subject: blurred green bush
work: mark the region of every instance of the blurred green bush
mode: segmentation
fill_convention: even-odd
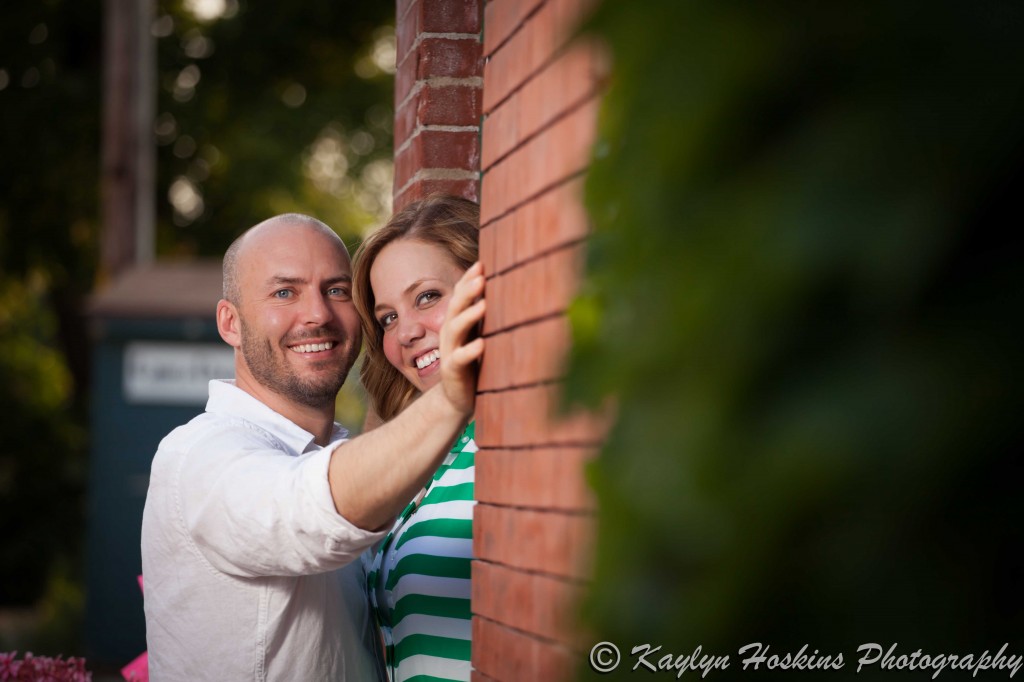
[[[1022,471],[1022,308],[1024,289],[1019,208],[1024,147],[1024,4],[995,0],[971,3],[845,2],[819,3],[652,0],[601,3],[587,28],[608,42],[614,63],[587,185],[587,204],[594,228],[583,292],[571,310],[576,343],[568,381],[569,399],[597,404],[603,395],[617,395],[618,421],[590,473],[600,503],[596,575],[586,612],[596,634],[619,644],[626,660],[634,643],[663,644],[663,652],[732,654],[733,668],[712,674],[720,680],[747,676],[737,666],[737,647],[760,640],[780,654],[807,644],[823,653],[843,652],[847,665],[827,679],[854,675],[855,649],[864,642],[899,643],[903,652],[969,653],[1020,642],[1024,633],[1019,489]]]

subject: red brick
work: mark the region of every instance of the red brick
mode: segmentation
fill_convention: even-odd
[[[399,0],[400,3],[409,4],[409,8],[397,7],[396,40],[396,63],[401,65],[411,52],[417,37],[422,30],[422,5],[424,0]]]
[[[507,255],[503,252],[507,246],[504,242],[512,231],[510,222],[506,220],[500,220],[486,224],[486,228],[490,233],[490,237],[492,241],[487,260],[485,264],[485,276],[489,277],[499,274],[502,269],[501,265],[503,261],[507,259]]]
[[[485,619],[477,617],[473,619],[472,667],[484,675],[493,679],[514,682],[522,680],[535,680],[545,682],[567,682],[572,679],[581,655],[560,644],[541,640]]]
[[[494,264],[496,256],[494,252],[497,239],[493,224],[486,226],[482,226],[479,235],[479,259],[483,265],[485,277],[494,271]]]
[[[401,21],[405,15],[419,0],[396,0],[396,15],[397,21]]]
[[[535,199],[524,204],[510,214],[514,234],[509,237],[510,244],[502,244],[503,253],[495,260],[501,271],[531,260],[542,254],[579,241],[588,234],[589,222],[582,203],[583,182],[581,178],[577,178],[550,189]],[[509,220],[507,215],[501,222]]]
[[[454,168],[470,170],[479,170],[479,134],[475,131],[452,131],[424,130],[420,137],[423,141],[423,168]]]
[[[484,10],[484,44],[486,49],[485,54],[490,54],[505,40],[514,32],[520,28],[524,18],[530,14],[544,0],[490,0]]]
[[[394,132],[394,140],[393,145],[395,149],[400,148],[414,132],[417,126],[417,120],[419,104],[419,98],[416,96],[401,104],[395,113]],[[402,100],[396,100],[398,103]]]
[[[555,3],[556,21],[559,26],[561,31],[568,32],[572,31],[587,19],[595,7],[599,4],[598,0],[551,0]]]
[[[585,170],[589,162],[591,146],[595,138],[598,100],[593,98],[548,128],[488,170],[484,175],[481,219],[484,224],[547,189]]]
[[[547,448],[507,450],[481,449],[476,456],[475,498],[480,502],[517,507],[572,511],[594,511],[596,507],[594,496],[585,478],[585,464],[594,458],[597,447],[549,447]],[[560,482],[556,487],[548,483],[553,480]]]
[[[557,118],[595,94],[600,84],[596,71],[596,50],[592,41],[575,43],[527,83],[519,93],[521,101],[518,110],[519,116],[517,128],[521,140],[533,135]]]
[[[521,138],[518,127],[520,118],[519,109],[519,98],[517,94],[513,95],[487,116],[482,127],[483,136],[482,141],[482,169],[487,170],[503,155],[515,147]]]
[[[420,0],[421,19],[423,32],[440,33],[479,33],[481,29],[482,0]]]
[[[472,609],[474,614],[507,625],[520,631],[533,633],[547,639],[561,642],[573,648],[580,648],[583,644],[577,634],[580,630],[575,616],[583,595],[583,589],[580,583],[566,579],[526,573],[503,566],[475,560],[472,567]]]
[[[536,252],[523,248],[516,251],[523,259],[528,259],[539,253],[548,251],[578,241],[589,233],[589,220],[583,205],[583,180],[578,178],[557,187],[541,196],[534,204],[536,208],[533,220],[523,228],[529,233],[517,238],[521,243],[535,245]]]
[[[479,394],[476,399],[477,443],[482,448],[538,447],[559,445],[576,446],[589,446],[601,443],[611,421],[612,409],[592,413],[575,406],[562,414],[560,387],[556,384],[541,385]]]
[[[523,86],[546,64],[555,58],[568,41],[579,22],[584,6],[579,3],[568,3],[563,0],[550,0],[518,27],[503,44],[497,43],[485,33],[484,51],[488,58],[484,65],[485,83],[484,109],[488,114],[513,91]],[[509,27],[500,25],[509,19],[502,18],[495,30],[505,32]]]
[[[397,70],[395,82],[396,103],[400,103],[407,96],[416,80],[434,77],[479,77],[483,74],[482,49],[479,38],[425,38],[417,45],[416,40],[424,33],[460,33],[479,34],[479,21],[480,7],[478,1],[440,0],[417,0],[404,15],[400,13],[396,29],[396,56]],[[399,7],[400,12],[405,8]]]
[[[483,323],[482,332],[487,335],[498,329],[502,328],[503,318],[503,311],[506,304],[504,288],[504,280],[502,276],[486,275],[486,291],[487,309]],[[487,271],[487,264],[485,263],[485,274]]]
[[[416,74],[419,80],[438,77],[450,77],[457,78],[480,77],[482,73],[481,43],[477,40],[470,38],[455,39],[451,38],[424,38],[418,48],[418,60]]]
[[[508,288],[500,302],[504,308],[501,322],[503,327],[492,327],[491,331],[521,324],[543,317],[565,311],[575,292],[582,267],[583,246],[574,246],[554,252],[508,271],[505,275]]]
[[[396,156],[394,173],[396,187],[402,187],[421,169],[455,169],[475,171],[479,168],[479,157],[478,136],[475,131],[422,130],[414,134],[409,145]]]
[[[510,379],[509,361],[512,355],[511,338],[511,332],[503,332],[496,335],[486,337],[485,344],[485,354],[481,363],[477,386],[478,391],[492,390],[496,387],[508,386]]]
[[[557,511],[536,511],[479,503],[475,506],[473,526],[473,555],[476,559],[552,576],[586,579],[590,573],[595,522],[593,516]],[[551,481],[550,485],[557,486],[559,481]]]
[[[559,40],[562,36],[558,35],[556,4],[554,0],[550,0],[526,23],[526,31],[528,38],[526,45],[527,54],[526,61],[532,67],[527,73],[531,74],[553,56],[560,44]]]
[[[419,58],[418,51],[414,50],[409,52],[404,59],[397,62],[395,81],[395,101],[396,105],[403,103],[412,91],[417,79],[417,74]]]
[[[480,88],[472,86],[451,86],[433,87],[427,86],[417,95],[417,120],[422,125],[479,126],[480,120]]]
[[[484,111],[489,112],[514,90],[518,88],[553,55],[558,47],[554,30],[555,14],[552,4],[548,2],[539,9],[510,39],[494,52],[490,53],[484,68],[485,87],[484,98]]]
[[[415,180],[395,195],[393,202],[393,212],[396,212],[413,201],[423,198],[434,193],[444,193],[464,197],[473,201],[479,201],[478,181],[470,179],[428,179]]]
[[[534,199],[521,206],[513,212],[514,220],[514,231],[513,240],[515,244],[513,264],[518,265],[532,259],[538,254],[537,241],[538,227],[537,223],[538,215],[538,200]]]
[[[516,33],[512,41],[504,46],[495,54],[490,55],[484,62],[483,76],[484,80],[484,87],[483,108],[485,114],[489,114],[520,85],[526,76],[525,68],[519,65],[512,57],[519,55],[510,56],[509,51],[516,48],[519,43],[526,40]]]
[[[487,350],[496,361],[485,361],[478,382],[478,391],[491,391],[516,386],[523,386],[557,379],[562,375],[565,355],[570,345],[570,334],[569,323],[565,317],[557,317],[520,327],[488,337]]]

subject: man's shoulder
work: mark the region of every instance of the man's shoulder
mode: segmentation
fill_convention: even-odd
[[[186,453],[198,449],[217,448],[221,446],[243,447],[248,446],[263,448],[284,448],[279,439],[262,427],[242,417],[204,412],[194,418],[189,422],[174,429],[160,443],[158,451]]]

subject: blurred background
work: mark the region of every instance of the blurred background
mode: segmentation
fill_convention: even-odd
[[[323,218],[354,248],[366,230],[379,225],[391,209],[394,50],[394,4],[319,1],[285,4],[257,0],[157,0],[152,3],[46,0],[17,0],[4,5],[0,31],[0,405],[0,651],[29,650],[44,655],[90,655],[90,667],[124,664],[145,648],[137,573],[137,531],[153,434],[202,410],[202,399],[147,400],[145,384],[135,399],[121,400],[121,382],[130,382],[119,356],[128,347],[136,353],[135,375],[165,371],[160,359],[223,364],[223,357],[203,356],[216,331],[194,310],[166,303],[194,288],[196,308],[216,297],[218,260],[226,247],[242,230],[273,214],[296,210]],[[363,405],[352,381],[337,405],[345,424],[361,425]],[[136,135],[156,142],[150,157],[122,139],[148,107],[150,124]],[[131,194],[139,232],[124,232],[117,199]],[[116,529],[112,537],[87,540],[90,517]],[[153,179],[150,188],[132,184],[138,168]],[[177,356],[152,355],[168,341]]]
[[[861,642],[895,643],[932,653],[976,653],[1024,641],[1024,522],[1018,491],[1024,468],[1021,194],[1024,159],[1024,5],[1007,0],[818,3],[649,0],[599,3],[586,29],[603,38],[614,60],[586,188],[592,231],[582,294],[573,305],[574,351],[566,383],[571,399],[593,404],[614,395],[618,418],[589,474],[598,499],[597,560],[585,610],[589,631],[623,646],[649,641],[675,653],[734,653],[740,644],[765,640],[779,653],[811,647],[850,655]],[[105,17],[132,2],[8,2],[0,30],[0,174],[0,528],[0,649],[91,655],[91,661],[124,663],[144,648],[136,534],[152,444],[138,444],[202,409],[183,383],[178,404],[155,404],[152,389],[168,371],[191,371],[215,336],[192,309],[168,303],[216,269],[215,259],[238,232],[273,213],[297,209],[324,218],[352,245],[390,212],[394,47],[392,4],[311,1],[289,7],[262,0],[158,1],[142,32],[153,41],[128,60],[106,40]],[[132,126],[131,102],[152,102],[153,182],[149,233],[114,233],[113,197],[134,192],[108,141]],[[106,48],[121,56],[122,71],[141,78],[124,90],[154,93],[104,109]],[[338,399],[343,422],[361,423],[359,396]],[[87,520],[100,518],[117,534],[88,541]],[[95,607],[116,594],[133,595],[123,612]]]

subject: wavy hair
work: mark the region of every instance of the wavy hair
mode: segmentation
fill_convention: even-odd
[[[463,271],[478,260],[479,224],[479,206],[470,200],[450,195],[432,195],[410,204],[393,216],[386,225],[372,234],[361,244],[354,257],[353,298],[363,326],[365,350],[360,377],[376,415],[386,422],[394,417],[418,396],[418,390],[385,357],[383,347],[383,331],[374,315],[375,300],[369,276],[374,262],[384,246],[401,239],[412,239],[443,248]]]

